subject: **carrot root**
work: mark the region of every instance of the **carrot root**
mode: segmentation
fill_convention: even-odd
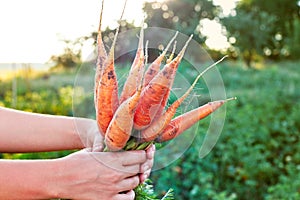
[[[163,114],[159,116],[153,121],[149,127],[141,131],[141,140],[146,142],[154,140],[169,123],[175,114],[177,109],[190,93],[193,89],[198,81],[207,71],[211,69],[219,63],[224,59],[227,57],[225,55],[224,57],[215,63],[206,68],[206,69],[197,76],[193,83],[190,87],[184,94],[184,95],[175,101]]]
[[[224,100],[222,100],[210,102],[202,106],[188,112],[179,116],[172,120],[155,141],[159,143],[163,142],[168,141],[178,136],[195,124],[195,123],[204,118],[208,116],[219,108],[225,103],[229,101],[237,99],[235,97]]]
[[[133,96],[129,98],[121,104],[115,113],[113,118],[110,123],[107,129],[107,131],[105,135],[105,143],[107,147],[110,151],[118,151],[124,148],[131,135],[132,130],[133,126],[133,119],[134,111],[139,100],[140,95],[141,91],[141,86],[139,89]]]
[[[108,58],[106,58],[105,62],[101,70],[101,74],[99,82],[97,79],[95,85],[96,91],[96,117],[97,123],[101,133],[105,135],[108,126],[113,117],[113,116],[119,105],[118,92],[118,82],[117,77],[114,66],[114,50],[116,42],[120,27],[120,23],[118,27],[117,27],[113,42],[109,52]],[[126,0],[124,5],[122,15],[121,13],[120,21],[123,17],[124,11],[126,6],[127,0]],[[99,27],[99,31],[101,35],[101,30]],[[100,19],[102,17],[102,13],[101,15]],[[103,3],[102,6],[103,8]]]
[[[139,84],[140,86],[141,79],[143,75],[144,70],[143,72],[144,63],[145,59],[143,46],[144,36],[144,30],[143,25],[141,28],[139,42],[138,47],[135,58],[132,65],[128,76],[125,83],[124,84],[121,96],[120,97],[120,103],[124,102],[124,101],[130,97],[135,93],[138,86]]]
[[[165,94],[169,94],[169,91],[172,87],[175,77],[177,69],[186,49],[188,44],[192,38],[192,34],[185,44],[178,56],[172,60],[169,64],[166,64],[162,70],[156,75],[144,89],[142,93],[140,102],[137,107],[134,118],[134,128],[138,130],[142,130],[148,127],[152,122],[161,106],[162,99],[169,97],[165,97]]]
[[[169,48],[173,42],[176,38],[178,34],[178,30],[173,37],[171,39],[164,50],[160,56],[158,56],[148,68],[145,74],[144,87],[149,84],[150,81],[156,76],[159,71],[161,63],[163,60],[168,51]],[[174,55],[173,53],[172,55]]]

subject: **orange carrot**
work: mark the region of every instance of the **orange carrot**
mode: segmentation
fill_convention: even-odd
[[[171,121],[155,141],[159,143],[163,142],[168,141],[178,136],[197,122],[202,119],[206,117],[219,108],[226,102],[231,100],[235,100],[237,98],[228,98],[230,99],[210,102],[202,106],[188,112],[177,117]]]
[[[170,122],[175,114],[177,109],[190,93],[193,89],[200,78],[209,70],[221,62],[226,56],[221,59],[215,63],[206,68],[206,69],[197,76],[193,83],[190,87],[184,94],[184,95],[175,101],[163,114],[159,116],[153,121],[149,127],[141,131],[141,141],[144,142],[148,142],[154,140],[161,132]]]
[[[100,80],[97,84],[97,89],[96,108],[96,116],[98,127],[103,135],[104,135],[113,116],[119,105],[118,94],[118,86],[117,77],[114,66],[114,50],[117,38],[119,32],[120,24],[117,28],[112,45],[110,50],[109,55],[104,64],[102,71]],[[127,1],[125,1],[123,11],[120,19],[122,19],[126,5]]]
[[[164,96],[164,97],[158,110],[155,116],[155,119],[162,115],[163,112],[167,104],[170,93],[171,90],[168,90]],[[172,52],[170,56],[166,62],[167,64],[171,62],[173,58],[175,52],[177,41],[175,41],[174,44]]]
[[[134,60],[132,65],[128,76],[124,85],[122,93],[120,97],[120,103],[124,102],[124,101],[130,97],[136,92],[137,86],[138,86],[142,76],[143,70],[140,70],[143,68],[144,64],[144,51],[143,46],[144,34],[144,30],[142,26],[140,33],[140,37],[139,40],[138,49]]]
[[[98,88],[97,86],[101,78],[103,66],[106,59],[107,61],[107,52],[106,52],[102,38],[101,25],[102,27],[102,17],[104,5],[104,0],[102,2],[102,3],[100,15],[99,28],[98,27],[97,44],[97,59],[95,76],[95,80],[94,95],[94,101],[95,105],[97,105],[96,101],[98,93]],[[96,111],[97,110],[97,106],[95,106]]]
[[[134,95],[122,103],[116,111],[112,120],[107,129],[105,136],[105,143],[107,147],[110,151],[116,151],[121,150],[125,146],[131,135],[131,133],[133,126],[133,121],[134,111],[139,100],[141,92],[141,88],[139,89],[138,89]]]
[[[137,107],[134,117],[134,129],[141,130],[148,127],[151,123],[157,112],[166,93],[172,86],[176,73],[177,69],[186,49],[189,42],[192,38],[192,34],[181,51],[176,58],[172,60],[169,64],[165,65],[163,69],[156,75],[144,89],[142,92],[140,101]]]
[[[113,45],[110,51],[109,56],[109,57],[105,64],[105,68],[103,69],[103,73],[98,85],[98,93],[96,102],[97,110],[96,115],[98,126],[102,132],[103,133],[105,133],[108,126],[115,112],[119,105],[118,96],[118,87],[117,76],[115,72],[114,65],[114,47]]]
[[[134,112],[139,101],[142,89],[142,81],[140,81],[138,88],[133,96],[130,97],[123,102],[118,108],[115,113],[113,118],[110,123],[107,129],[105,136],[105,143],[109,151],[116,151],[120,150],[124,148],[131,135],[132,130],[133,126],[133,122]],[[146,43],[145,64],[147,62],[148,52],[147,54],[148,40]]]
[[[168,125],[175,114],[177,109],[184,100],[192,90],[193,88],[196,84],[200,77],[200,74],[196,79],[192,85],[183,96],[176,100],[164,113],[153,120],[153,121],[150,125],[150,126],[145,129],[141,131],[141,135],[140,142],[146,142],[153,141],[161,132],[164,128]]]
[[[156,58],[153,62],[148,68],[145,74],[144,83],[144,87],[156,76],[159,71],[161,63],[165,56],[168,51],[168,50],[170,46],[177,36],[178,34],[178,30],[173,37],[169,42],[164,50],[160,56]],[[171,54],[174,55],[174,54],[175,53]]]

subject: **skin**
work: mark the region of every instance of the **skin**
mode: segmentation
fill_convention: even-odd
[[[93,120],[87,119],[48,115],[29,113],[0,107],[0,152],[31,152],[48,151],[72,149],[82,149],[82,150],[62,158],[45,160],[0,160],[0,199],[49,199],[54,198],[77,199],[117,199],[134,199],[134,194],[133,189],[147,178],[153,165],[153,160],[155,148],[153,146],[146,151],[106,152],[101,152],[103,148],[103,139],[97,128],[97,123]]]

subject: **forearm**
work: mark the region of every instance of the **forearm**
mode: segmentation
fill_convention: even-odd
[[[0,107],[0,152],[23,152],[46,151],[58,150],[73,149],[83,148],[84,146],[82,142],[83,138],[80,137],[78,133],[84,130],[78,130],[77,126],[83,129],[91,123],[91,120],[77,118],[75,123],[75,118],[69,117],[38,114],[24,112]]]
[[[54,189],[58,188],[55,184],[57,173],[59,170],[56,160],[37,160],[33,161],[17,160],[0,160],[0,199],[12,200],[21,199],[27,200],[32,199],[47,199],[56,198],[58,194]]]

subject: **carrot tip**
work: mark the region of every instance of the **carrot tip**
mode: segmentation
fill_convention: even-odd
[[[174,54],[176,49],[177,41],[175,39],[173,47],[172,54]]]
[[[141,26],[141,27],[139,39],[138,49],[143,49],[143,45],[144,35],[144,19]]]
[[[148,62],[148,48],[149,40],[147,40],[145,46],[145,62],[144,60],[145,64],[145,66]]]
[[[124,4],[122,12],[119,21],[118,19],[118,23],[119,23],[117,28],[115,34],[111,47],[110,52],[110,56],[112,59],[113,55],[115,46],[118,34],[119,34],[121,24],[120,23],[123,18],[123,17],[127,3],[127,0],[126,0]]]
[[[100,32],[101,33],[102,20],[102,16],[104,8],[104,0],[102,0],[101,10],[100,14],[100,18],[98,30],[98,34]]]
[[[183,57],[184,54],[190,41],[192,40],[193,34],[192,34],[186,42],[184,46],[180,52],[178,57]]]
[[[229,98],[225,100],[226,102],[229,101],[233,100],[237,100],[237,97],[233,97]]]
[[[149,40],[147,40],[145,44],[145,54],[144,58],[145,56],[144,63],[142,71],[143,70],[142,80],[141,80],[139,88],[142,89],[143,87],[143,85],[145,77],[145,72],[146,66],[148,62],[148,46]]]
[[[177,30],[174,36],[173,36],[167,45],[162,54],[165,55],[167,52],[169,48],[173,42],[176,38],[178,34],[178,32]]]
[[[170,56],[167,60],[166,62],[167,64],[171,62],[174,56],[176,48],[177,42],[175,39],[174,43],[171,55]]]

